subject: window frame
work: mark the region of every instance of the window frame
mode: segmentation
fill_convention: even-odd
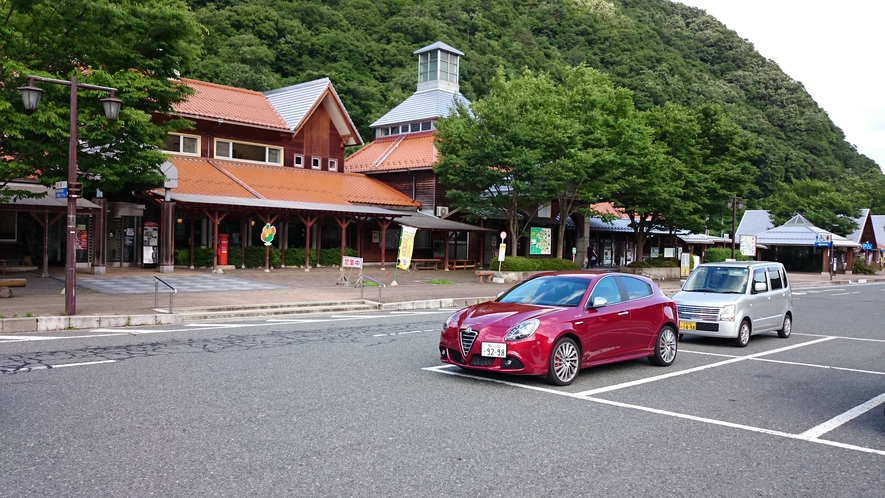
[[[327,162],[328,166],[328,168],[327,166],[328,171],[338,171],[338,163],[337,159],[333,159],[329,158]]]
[[[295,167],[304,168],[304,155],[302,154],[294,154],[293,161],[294,168]]]
[[[197,157],[201,156],[201,135],[194,135],[178,133],[168,133],[166,137],[178,137],[179,151],[169,150],[165,148],[166,145],[164,140],[163,151],[173,154]],[[184,152],[183,142],[185,138],[196,139],[196,152],[193,153],[189,152]]]
[[[259,164],[279,166],[283,166],[283,157],[284,147],[271,146],[266,144],[242,141],[224,138],[215,138],[213,144],[213,158],[237,161],[255,164]],[[239,144],[247,146],[265,148],[265,161],[260,161],[230,157],[220,156],[218,153],[218,145],[222,142],[230,144],[230,152],[232,157],[234,154],[234,149],[235,145]],[[278,156],[278,162],[272,162],[268,160],[269,152],[271,149],[279,151]]]
[[[317,170],[321,170],[322,168],[322,158],[320,157],[311,157],[311,169]]]

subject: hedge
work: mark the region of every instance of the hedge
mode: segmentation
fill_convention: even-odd
[[[516,256],[507,256],[503,262],[502,271],[522,272],[523,271],[543,271],[572,270],[581,269],[577,263],[565,259],[551,258],[531,258]],[[495,257],[491,262],[489,268],[493,270],[498,270],[498,261]]]
[[[705,262],[723,262],[727,259],[731,259],[731,249],[729,248],[711,247],[705,251]],[[735,259],[738,261],[750,261],[755,259],[751,257],[742,255],[737,249],[735,252]]]
[[[265,268],[265,246],[246,246],[245,251],[245,268]],[[194,267],[211,267],[213,263],[213,248],[201,247],[194,249]],[[320,250],[320,265],[329,267],[340,265],[340,248],[328,248]],[[305,259],[305,248],[287,248],[286,253],[286,260],[287,266],[303,266]],[[228,248],[228,263],[239,267],[242,260],[242,248],[237,246]],[[175,265],[186,266],[190,265],[189,256],[189,249],[178,249],[174,251]],[[278,269],[281,265],[281,253],[278,247],[270,247],[268,257],[269,266]],[[310,266],[316,267],[316,250],[310,250]],[[345,248],[345,256],[356,256],[356,249]]]

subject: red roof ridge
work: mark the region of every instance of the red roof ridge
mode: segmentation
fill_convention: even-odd
[[[198,80],[187,78],[180,78],[179,81],[189,86],[194,83],[198,85],[195,86],[210,86],[223,89],[237,91],[235,92],[245,93],[253,95],[265,97],[263,93],[257,91],[224,85]]]

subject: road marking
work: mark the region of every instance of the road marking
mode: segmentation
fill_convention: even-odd
[[[85,362],[78,363],[66,364],[54,365],[49,368],[55,369],[60,368],[80,366],[85,366],[101,364],[110,363],[115,363],[117,360],[103,360],[99,361]]]
[[[777,360],[764,358],[753,358],[753,361],[769,362],[789,365],[802,366],[817,368],[829,369],[859,373],[878,375],[885,375],[885,371],[873,371],[825,365],[811,364],[806,363],[781,360]],[[735,355],[729,355],[680,349],[679,352],[684,353],[723,357],[730,357],[735,358],[740,357]]]
[[[440,311],[416,310],[412,311],[392,311],[389,313],[396,315],[415,315],[434,314],[438,314],[442,312]]]
[[[433,332],[438,331],[435,329],[428,329],[426,330],[421,330],[401,332],[395,333],[375,334],[371,337],[377,337],[392,336],[412,334],[420,333]]]
[[[524,385],[500,379],[486,378],[450,370],[451,365],[441,365],[433,367],[425,367],[423,370],[471,379],[496,383],[531,390],[589,401],[612,406],[631,409],[704,423],[782,437],[790,439],[796,439],[819,444],[885,456],[885,450],[880,450],[810,437],[803,434],[794,434],[770,429],[762,428],[702,417],[659,409],[624,403],[616,401],[586,396],[576,393],[571,393],[548,388]],[[884,394],[874,400],[885,397]]]
[[[763,352],[733,358],[719,362],[669,373],[658,376],[645,378],[623,383],[595,389],[579,393],[583,397],[616,390],[683,375],[742,361],[748,360],[789,350],[835,339],[835,337],[826,337],[820,339]]]
[[[12,336],[0,336],[0,341],[5,342],[16,342],[31,341],[50,340],[59,339],[59,337],[34,337]]]
[[[816,439],[826,433],[835,429],[853,419],[876,407],[885,400],[885,393],[876,397],[813,428],[808,430],[800,435],[812,439]]]
[[[818,334],[796,333],[791,334],[796,336],[817,337],[830,337],[838,339],[847,340],[861,341],[868,342],[885,342],[885,339],[880,339],[862,338],[843,336],[822,335]]]

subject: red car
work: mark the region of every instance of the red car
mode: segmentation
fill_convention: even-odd
[[[493,301],[479,304],[457,311],[446,320],[439,346],[441,361],[469,369],[528,375],[545,376],[548,382],[557,385],[568,385],[576,378],[579,369],[601,364],[646,357],[655,365],[670,366],[677,355],[677,307],[650,279],[635,275],[614,273],[598,274],[575,271],[543,273],[521,282]]]

